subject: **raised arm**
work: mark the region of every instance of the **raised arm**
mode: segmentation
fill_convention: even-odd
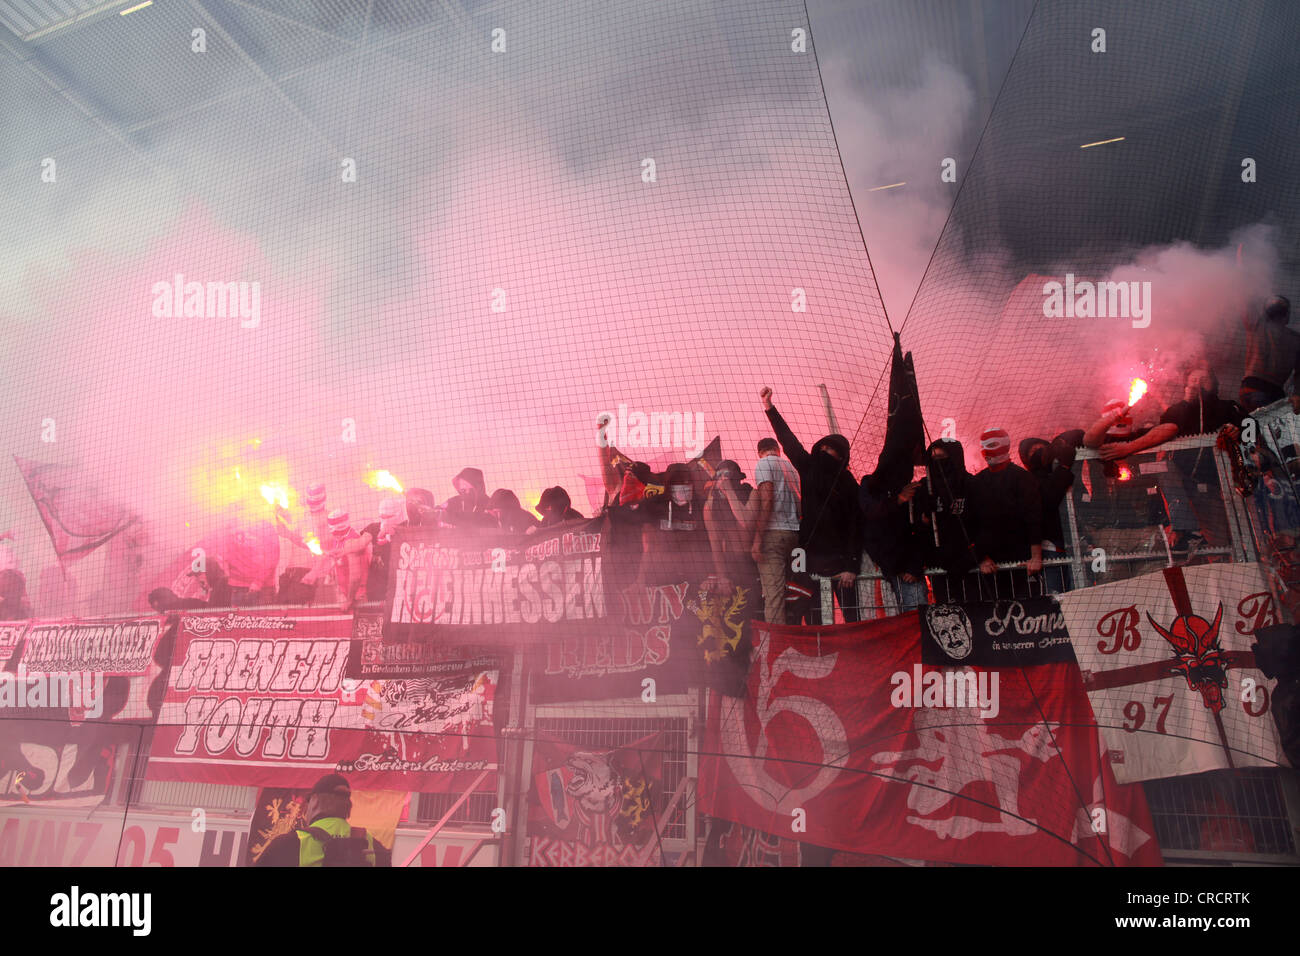
[[[801,472],[809,460],[808,452],[793,433],[781,415],[775,408],[772,402],[772,390],[765,386],[760,393],[760,397],[763,402],[765,412],[773,428],[774,433],[787,457]]]
[[[598,456],[604,484],[606,500],[616,503],[621,489],[621,479],[617,467],[618,453],[609,440],[607,429],[611,426],[612,422],[605,414],[597,419],[598,449]]]

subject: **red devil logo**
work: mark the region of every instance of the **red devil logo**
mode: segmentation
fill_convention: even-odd
[[[1184,675],[1191,689],[1200,691],[1206,707],[1216,713],[1222,710],[1224,703],[1221,691],[1227,687],[1226,667],[1227,663],[1224,652],[1219,645],[1219,631],[1224,607],[1221,602],[1213,623],[1195,615],[1177,616],[1169,630],[1163,628],[1147,613],[1148,620],[1157,631],[1175,649],[1176,669]]]

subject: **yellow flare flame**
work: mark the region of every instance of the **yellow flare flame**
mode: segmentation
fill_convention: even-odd
[[[1146,393],[1148,389],[1147,383],[1143,380],[1139,378],[1132,379],[1128,402],[1130,406],[1135,405]]]
[[[313,555],[320,556],[323,554],[322,548],[318,538],[312,535],[306,542],[308,548]]]
[[[288,508],[288,502],[287,491],[281,486],[274,484],[263,484],[260,489],[262,496],[268,503],[277,504],[282,508]]]
[[[396,478],[387,470],[376,470],[368,473],[365,480],[368,485],[377,490],[391,490],[401,494],[404,490]]]

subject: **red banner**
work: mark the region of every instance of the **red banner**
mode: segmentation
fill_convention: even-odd
[[[436,677],[393,681],[355,681],[344,677],[352,635],[352,617],[308,611],[289,613],[250,611],[183,615],[147,772],[148,778],[246,786],[310,787],[326,772],[345,773],[354,788],[443,792],[466,789],[484,769],[495,770],[497,760],[493,712],[498,670],[477,669],[472,660],[460,671],[443,668]]]
[[[921,664],[919,617],[914,613],[877,622],[816,628],[757,625],[747,694],[741,701],[712,695],[700,768],[700,809],[705,813],[815,845],[906,859],[990,865],[1158,865],[1161,860],[1142,790],[1118,785],[1104,761],[1077,664],[1050,663],[1020,668],[935,667]]]
[[[662,797],[662,735],[654,734],[612,751],[593,751],[544,737],[534,744],[533,781],[529,811],[529,866],[659,866],[661,860],[654,802]]]

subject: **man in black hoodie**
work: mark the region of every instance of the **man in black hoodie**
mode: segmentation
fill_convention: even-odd
[[[926,478],[917,496],[917,510],[922,516],[922,539],[927,567],[941,567],[947,573],[933,576],[930,581],[937,603],[954,603],[978,598],[978,580],[973,570],[977,562],[974,553],[975,527],[973,511],[968,505],[972,477],[965,467],[963,446],[955,439],[942,438],[932,443],[925,453]]]
[[[799,474],[802,494],[802,511],[799,540],[807,555],[807,572],[834,579],[834,591],[846,622],[856,622],[859,618],[856,585],[863,549],[863,517],[858,498],[858,487],[849,470],[849,441],[841,434],[826,435],[807,451],[772,404],[772,390],[765,387],[760,394],[766,414],[786,455]]]
[[[496,489],[489,502],[488,513],[496,518],[502,531],[512,534],[523,534],[540,524],[540,520],[523,509],[515,493],[508,489]]]
[[[584,516],[571,506],[571,498],[565,489],[559,486],[555,486],[544,490],[539,499],[536,510],[541,517],[539,528],[549,528],[568,521],[582,520]],[[532,529],[528,529],[526,533],[532,533]]]
[[[886,480],[874,473],[861,478],[860,502],[864,517],[864,548],[879,568],[886,582],[892,589],[899,608],[904,613],[928,602],[924,576],[926,549],[925,542],[929,529],[923,522],[923,512],[918,509],[917,493],[921,482],[910,482],[899,488],[890,486]]]
[[[458,495],[446,501],[443,507],[443,521],[449,525],[465,528],[496,528],[497,521],[487,512],[490,502],[487,496],[483,472],[479,468],[466,467],[452,481]]]
[[[1038,438],[1028,438],[1021,441],[1018,449],[1021,462],[1038,486],[1042,507],[1041,529],[1043,556],[1052,558],[1064,557],[1066,550],[1064,531],[1059,508],[1074,482],[1073,465],[1078,441],[1082,440],[1081,429],[1058,436],[1051,442]],[[1071,589],[1071,577],[1067,565],[1044,567],[1044,577],[1049,591],[1062,593]]]

